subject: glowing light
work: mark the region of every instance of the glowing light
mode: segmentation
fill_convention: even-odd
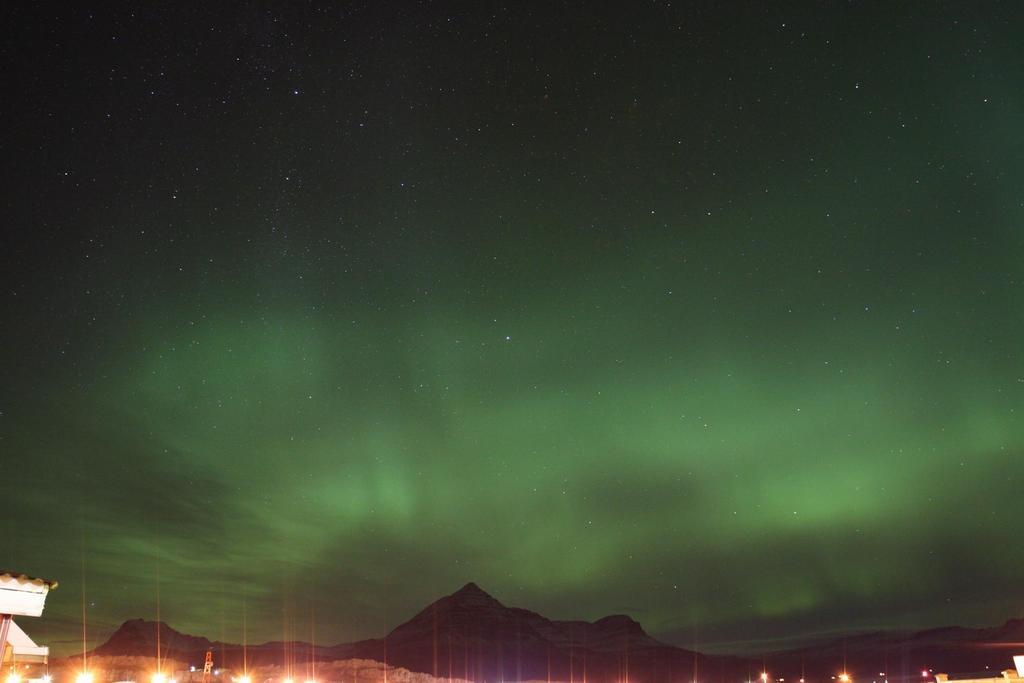
[[[151,683],[166,683],[166,677],[162,672],[157,672],[151,675]]]
[[[51,675],[47,673],[48,674],[44,674],[41,678],[42,683],[52,683],[52,679],[53,680]]]
[[[94,678],[92,672],[81,672],[76,676],[75,683],[93,683]]]
[[[168,679],[167,683],[177,683],[177,681],[175,678],[172,678]]]
[[[767,672],[762,672],[760,679],[761,681],[766,682],[768,681],[768,676]]]
[[[238,679],[237,683],[251,683],[251,678],[247,675],[243,675]]]
[[[7,676],[6,681],[8,683],[21,683],[21,676],[18,674],[13,672]]]
[[[847,683],[851,680],[850,676],[846,673],[845,672],[839,675],[839,680],[843,683]]]
[[[922,670],[921,673],[922,678],[927,678],[928,676],[928,671],[926,670]]]

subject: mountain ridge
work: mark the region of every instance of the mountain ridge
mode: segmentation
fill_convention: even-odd
[[[318,647],[300,641],[287,643],[292,657],[307,660],[372,659],[420,673],[472,680],[573,680],[583,675],[594,683],[628,680],[639,683],[674,680],[699,681],[700,675],[721,680],[752,680],[765,667],[784,677],[830,680],[843,666],[859,680],[920,681],[920,671],[1000,671],[1011,663],[1009,646],[1024,643],[1024,619],[1010,619],[1002,625],[987,628],[941,627],[910,633],[878,632],[853,635],[799,648],[767,652],[757,656],[708,655],[664,643],[647,634],[640,623],[625,614],[608,615],[594,621],[552,620],[527,609],[506,606],[472,581],[425,607],[382,637]],[[244,647],[179,632],[160,622],[161,657],[198,665],[209,648],[223,667],[246,666],[275,665],[284,662],[285,643],[278,641]],[[154,656],[156,652],[157,623],[136,618],[124,622],[92,655]]]

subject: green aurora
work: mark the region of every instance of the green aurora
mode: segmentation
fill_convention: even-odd
[[[254,10],[244,31],[225,16],[171,16],[169,27],[212,21],[221,38],[183,31],[201,66],[165,61],[173,30],[116,12],[57,40],[31,28],[13,52],[19,100],[5,105],[5,210],[3,353],[0,363],[0,448],[4,454],[1,565],[61,581],[32,633],[61,653],[75,651],[84,591],[93,645],[125,618],[157,616],[183,631],[241,641],[244,612],[249,642],[281,638],[283,613],[304,624],[312,608],[322,642],[378,636],[442,594],[473,580],[505,602],[564,619],[628,612],[655,635],[688,648],[742,650],[752,642],[850,629],[996,623],[1022,614],[1024,439],[1023,97],[1013,75],[1024,71],[1010,7],[917,16],[923,9],[761,10],[735,22],[652,5],[630,19],[632,43],[610,29],[623,18],[593,10],[568,30],[559,15],[454,11],[456,28],[416,31],[428,10],[366,10],[361,22],[388,28],[383,47],[340,21],[311,26],[301,9]],[[520,42],[499,39],[534,24],[549,29]],[[104,31],[125,35],[123,52],[101,46]],[[559,58],[562,30],[583,47]],[[126,75],[116,90],[100,77],[111,69]],[[35,69],[57,80],[40,86]]]

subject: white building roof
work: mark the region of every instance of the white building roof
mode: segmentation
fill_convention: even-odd
[[[46,595],[49,591],[57,586],[57,582],[33,577],[20,573],[5,571],[0,571],[0,614],[6,614],[20,616],[41,616],[45,602]]]
[[[59,582],[30,576],[26,574],[4,570],[0,570],[0,581],[13,581],[22,584],[28,583],[39,586],[45,586],[49,589],[56,589]]]

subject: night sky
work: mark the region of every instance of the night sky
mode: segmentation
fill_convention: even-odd
[[[1015,2],[827,3],[471,3],[182,3],[183,7],[7,4],[2,11],[0,407],[0,566],[61,581],[43,618],[24,627],[61,654],[76,648],[84,580],[91,645],[126,618],[157,616],[184,631],[241,641],[243,612],[250,642],[282,637],[282,614],[306,630],[312,604],[319,642],[378,636],[436,598],[473,580],[504,602],[563,619],[628,612],[656,636],[688,648],[730,650],[851,629],[991,624],[1024,615],[1024,423],[1024,7]]]

